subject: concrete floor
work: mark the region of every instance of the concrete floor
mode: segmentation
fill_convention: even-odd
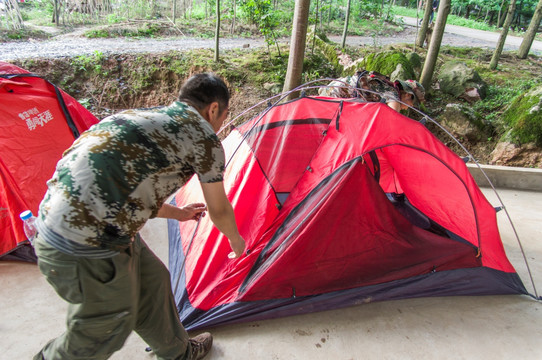
[[[214,347],[207,359],[311,359],[432,359],[542,359],[542,303],[525,296],[485,296],[471,297],[425,298],[373,303],[342,309],[285,318],[220,327],[211,330],[215,338]],[[50,339],[63,332],[66,306],[47,283],[33,264],[0,261],[0,359],[11,360],[30,359]],[[514,190],[498,190],[500,195],[510,214],[528,257],[539,296],[542,289],[542,192]],[[533,289],[518,245],[505,214],[502,210],[499,215],[500,230],[509,258],[516,268],[529,291]],[[152,219],[143,230],[143,236],[167,265],[168,246],[165,221]],[[153,355],[144,351],[146,346],[136,334],[132,334],[122,349],[113,355],[112,359],[153,359]],[[494,206],[499,204],[491,189],[483,189]]]

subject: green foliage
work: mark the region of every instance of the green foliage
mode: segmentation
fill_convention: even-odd
[[[354,12],[353,10],[352,15],[367,19],[374,18],[380,18],[382,14],[382,3],[378,1],[362,0],[363,1],[354,2],[352,3]]]
[[[489,85],[487,91],[487,95],[484,99],[473,104],[473,109],[476,114],[484,114],[485,120],[486,122],[499,129],[499,131],[503,131],[504,125],[500,119],[504,110],[509,104],[511,100],[517,96],[517,89],[511,84],[509,83],[505,85]]]
[[[53,13],[53,9],[52,2],[32,2],[27,4],[30,6],[21,7],[21,14],[24,20],[36,25],[51,25],[51,21]]]
[[[85,37],[90,38],[107,38],[111,37],[111,33],[108,30],[104,29],[93,29],[86,31],[84,34]]]
[[[144,23],[137,26],[109,26],[91,29],[85,32],[83,36],[90,38],[100,38],[123,37],[143,38],[146,37],[155,37],[161,34],[163,28],[159,25],[154,23]]]
[[[451,12],[447,20],[447,24],[462,26],[475,29],[490,31],[500,31],[497,27],[497,22],[500,11],[501,21],[503,21],[510,1],[494,0],[453,0],[451,6]],[[512,24],[513,30],[520,31],[528,26],[538,0],[523,0],[517,2],[514,21]],[[393,12],[399,15],[417,18],[422,18],[424,13],[424,9],[416,7],[415,1],[407,7],[395,6]]]
[[[78,71],[86,72],[90,72],[100,74],[102,69],[102,65],[104,61],[105,57],[103,53],[96,50],[93,55],[82,55],[78,56],[72,60],[72,64],[74,68]]]
[[[89,109],[91,107],[92,103],[91,104],[91,99],[87,98],[81,98],[83,99],[78,99],[78,102],[87,109]]]
[[[496,27],[488,24],[482,21],[478,21],[475,19],[467,19],[463,17],[450,14],[447,19],[446,23],[452,25],[462,26],[474,29],[490,31],[499,31]],[[424,9],[417,10],[416,8],[407,8],[399,6],[393,7],[393,12],[397,15],[402,16],[406,16],[420,19],[423,18],[424,13]]]
[[[269,56],[265,54],[260,50],[248,52],[234,52],[227,55],[226,65],[228,63],[227,72],[228,76],[232,76],[233,81],[254,84],[261,86],[266,83],[278,83],[282,85],[286,74],[287,62],[287,57]]]
[[[272,0],[242,0],[240,6],[246,18],[253,24],[257,25],[261,33],[264,37],[269,47],[270,46],[276,43],[275,29],[279,26],[279,18],[275,15],[271,1]]]
[[[242,11],[243,17],[247,19],[251,24],[257,25],[261,18],[272,12],[273,8],[270,0],[241,0],[240,5],[240,10]]]
[[[117,14],[111,13],[113,14],[108,14],[106,17],[108,25],[109,24],[116,24],[128,20],[124,17],[120,16]]]
[[[472,19],[467,19],[453,15],[449,15],[448,19],[446,23],[452,25],[461,26],[473,29],[488,31],[498,31],[497,27],[488,24],[484,22],[477,21]]]
[[[307,53],[304,59],[303,66],[302,83],[323,78],[334,78],[340,76],[340,72],[338,68],[331,63],[325,55],[321,53],[316,52],[314,53]]]

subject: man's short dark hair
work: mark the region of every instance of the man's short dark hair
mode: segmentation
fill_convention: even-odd
[[[230,95],[227,87],[224,81],[216,75],[211,73],[199,73],[189,78],[181,87],[179,95],[179,101],[186,101],[199,110],[203,110],[208,105],[215,101],[219,103],[219,111],[221,112],[228,107]]]

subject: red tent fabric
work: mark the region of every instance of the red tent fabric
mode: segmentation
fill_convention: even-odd
[[[278,106],[238,127],[223,142],[229,160],[225,175],[225,187],[233,205],[241,234],[247,242],[248,255],[232,261],[227,256],[230,251],[228,243],[205,216],[199,224],[170,221],[170,268],[176,296],[182,321],[188,329],[322,310],[372,301],[420,296],[502,294],[525,294],[526,290],[506,256],[498,230],[495,209],[485,198],[470,174],[463,160],[446,147],[421,124],[394,111],[384,104],[315,97],[305,97]],[[204,197],[195,178],[175,195],[174,203],[202,202]]]
[[[27,248],[28,242],[24,233],[19,214],[27,208],[37,215],[38,206],[46,191],[46,181],[52,176],[57,162],[63,153],[79,134],[99,120],[74,99],[46,80],[12,64],[0,62],[0,146],[2,150],[2,156],[0,160],[0,258],[10,253],[12,257],[18,253],[23,260],[32,260],[32,254]]]

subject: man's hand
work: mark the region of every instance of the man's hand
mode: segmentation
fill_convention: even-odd
[[[240,237],[235,240],[229,239],[230,247],[231,247],[233,251],[228,255],[228,258],[233,259],[234,259],[238,258],[242,256],[245,250],[245,245],[246,247],[245,240],[241,237]]]
[[[207,206],[203,203],[192,203],[182,207],[177,207],[173,205],[169,204],[163,204],[159,210],[156,216],[160,218],[174,219],[180,221],[197,220],[201,217],[205,216],[205,211],[207,210]]]
[[[205,216],[205,212],[207,209],[206,205],[202,203],[192,203],[187,205],[180,208],[181,210],[181,217],[177,220],[181,221],[194,220],[199,220],[200,218]]]

